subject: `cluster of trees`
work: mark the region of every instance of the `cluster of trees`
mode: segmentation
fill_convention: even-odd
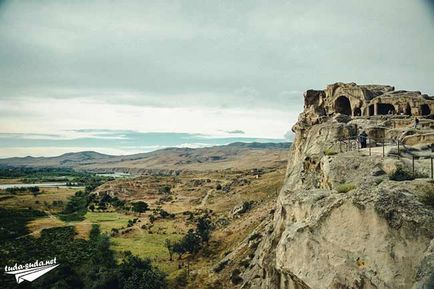
[[[83,220],[88,208],[89,204],[95,200],[95,195],[89,193],[89,192],[77,191],[69,200],[65,207],[61,213],[59,213],[59,217],[64,221],[79,221]]]
[[[109,237],[101,233],[98,226],[93,226],[88,240],[77,238],[73,227],[63,227],[44,229],[38,239],[28,236],[22,238],[18,241],[14,238],[0,240],[0,258],[5,265],[22,264],[37,260],[48,260],[55,257],[60,265],[56,269],[32,282],[30,288],[41,289],[130,289],[144,289],[167,288],[166,275],[153,266],[150,260],[137,257],[128,252],[123,253],[120,263],[115,261],[114,253],[110,248]],[[20,288],[30,283],[17,285],[14,277],[6,274],[0,274],[0,283],[3,288]],[[25,225],[29,218],[25,218],[19,223],[25,231]],[[22,212],[9,211],[8,215],[12,213],[21,216]]]
[[[213,229],[213,225],[208,215],[204,215],[198,219],[196,225],[196,229],[190,229],[184,237],[180,241],[173,242],[166,238],[165,244],[170,256],[170,260],[173,260],[173,254],[177,254],[180,260],[184,254],[188,253],[194,257],[205,244],[208,244],[210,238],[211,232]]]
[[[79,191],[75,193],[75,195],[70,198],[63,211],[59,215],[60,218],[65,221],[78,221],[83,220],[84,216],[88,209],[94,211],[98,207],[99,210],[106,210],[109,205],[118,208],[125,209],[126,202],[116,197],[112,197],[108,194],[104,194],[99,198],[94,194],[90,193],[93,191],[87,186],[85,191]]]
[[[78,172],[71,169],[63,168],[41,168],[19,167],[0,167],[0,178],[24,178],[27,182],[40,181],[54,181],[64,179],[67,177],[78,177],[88,175],[88,173],[82,172]]]
[[[142,213],[149,210],[149,206],[146,202],[142,201],[135,202],[131,203],[131,207],[127,205],[125,201],[120,199],[117,197],[112,197],[108,194],[104,194],[100,197],[92,193],[88,190],[76,192],[68,201],[68,202],[63,210],[59,215],[60,218],[65,221],[78,221],[83,220],[84,216],[88,209],[94,211],[97,209],[101,210],[105,210],[110,206],[120,209],[124,209],[128,210],[130,209],[134,212]],[[160,214],[166,214],[170,215],[169,213],[161,211]]]
[[[149,211],[149,206],[146,202],[142,201],[140,201],[132,203],[132,207],[131,208],[133,212],[135,212],[142,213],[147,211],[148,209]]]
[[[82,176],[71,179],[71,183],[82,186],[85,186],[85,192],[91,193],[89,192],[91,192],[99,186],[105,183],[105,182],[114,180],[115,179],[111,177],[99,176],[91,174],[87,174]]]
[[[95,196],[94,202],[97,203],[98,207],[98,209],[103,210],[103,211],[106,210],[109,204],[113,206],[114,207],[122,209],[125,207],[125,201],[120,199],[117,197],[111,197],[109,194],[105,193],[97,200]],[[89,207],[90,210],[94,211],[95,209],[95,205],[93,204],[92,203]]]
[[[163,209],[159,207],[153,210],[153,214],[149,216],[149,219],[151,223],[154,223],[158,218],[165,219],[173,219],[175,218],[175,214],[174,213],[170,213]]]
[[[4,190],[8,193],[13,194],[21,193],[30,192],[36,196],[37,195],[40,193],[40,188],[37,186],[33,186],[31,187],[13,187],[7,188]]]
[[[93,173],[74,171],[73,169],[65,168],[30,168],[0,167],[0,178],[21,178],[23,182],[28,183],[46,182],[65,181],[69,185],[75,185],[86,186],[85,190],[89,192],[105,182],[115,179],[113,177],[105,176],[100,176]]]
[[[16,238],[27,234],[28,232],[27,228],[25,224],[30,221],[37,218],[47,216],[44,212],[32,209],[16,209],[14,210],[0,207],[0,242],[3,240],[15,239]],[[0,245],[0,253],[3,249]]]

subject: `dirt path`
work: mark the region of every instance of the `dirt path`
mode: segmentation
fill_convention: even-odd
[[[209,190],[208,191],[204,197],[201,202],[200,207],[204,207],[205,206],[208,199],[213,190],[211,189]]]

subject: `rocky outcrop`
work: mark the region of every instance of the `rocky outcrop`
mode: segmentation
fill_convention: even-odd
[[[394,87],[383,85],[358,85],[354,83],[337,83],[329,85],[325,90],[309,90],[305,92],[305,111],[314,111],[317,116],[328,116],[335,113],[339,113],[354,116],[363,116],[386,115],[391,114],[413,116],[426,116],[434,113],[434,98],[417,91],[395,91]]]
[[[384,94],[394,94],[391,86],[358,86],[354,84],[333,84],[322,91],[310,90],[305,93],[305,109],[293,129],[296,134],[295,142],[291,148],[285,183],[278,197],[273,221],[269,223],[257,248],[250,267],[239,275],[244,281],[240,288],[319,289],[338,288],[359,289],[382,288],[399,289],[434,288],[434,208],[421,201],[421,194],[434,191],[434,183],[425,178],[403,181],[392,181],[389,175],[408,164],[405,160],[375,154],[369,155],[366,150],[356,150],[330,152],[340,140],[357,135],[361,126],[372,129],[371,135],[384,126],[385,134],[393,134],[388,130],[395,130],[394,135],[398,136],[408,129],[391,126],[393,115],[381,120],[381,125],[375,125],[369,117],[351,117],[352,113],[348,114],[336,112],[330,105],[334,103],[336,95],[344,93],[350,96],[351,106],[355,98],[369,103]],[[340,117],[344,114],[349,117]]]

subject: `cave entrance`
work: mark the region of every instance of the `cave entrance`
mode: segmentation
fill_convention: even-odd
[[[407,115],[411,116],[412,115],[411,110],[411,108],[409,104],[407,104],[405,110],[405,115]]]
[[[341,96],[337,98],[335,102],[335,109],[336,113],[340,113],[345,114],[351,116],[352,114],[351,106],[350,102],[348,98],[344,96]]]
[[[360,108],[358,107],[357,106],[354,110],[354,116],[361,116],[362,114],[362,112]]]
[[[425,104],[421,105],[421,115],[425,116],[426,115],[430,115],[431,111],[429,106],[427,105],[429,104]]]
[[[382,103],[378,103],[377,106],[377,115],[384,115],[391,114],[395,114],[395,107],[391,104]]]
[[[374,105],[375,104],[371,104],[370,106],[369,104],[368,110],[368,114],[369,116],[373,116],[375,112]]]

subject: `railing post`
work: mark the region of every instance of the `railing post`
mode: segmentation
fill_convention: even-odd
[[[369,151],[369,156],[371,156],[371,142],[369,138],[367,138],[368,145]]]
[[[412,169],[413,177],[415,174],[415,158],[413,154],[412,156]]]
[[[431,155],[430,159],[431,163],[431,179],[434,179],[434,171],[433,162],[433,158]]]
[[[398,159],[400,159],[400,143],[398,138]]]
[[[385,153],[385,143],[383,138],[382,145],[382,153],[384,159]]]

